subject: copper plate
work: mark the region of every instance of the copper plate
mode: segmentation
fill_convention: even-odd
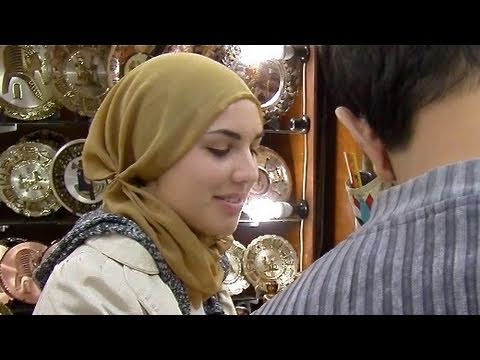
[[[292,282],[297,271],[298,263],[296,252],[288,241],[282,237],[277,235],[264,235],[253,240],[248,246],[244,254],[243,261],[245,276],[250,283],[267,293],[268,287],[273,281],[277,283],[279,292]]]
[[[82,153],[85,139],[77,139],[66,144],[58,150],[53,160],[53,164],[51,168],[50,176],[53,192],[58,201],[69,211],[79,216],[90,211],[94,210],[100,206],[103,199],[103,193],[107,185],[107,181],[90,181],[84,178],[82,163]]]
[[[15,238],[9,237],[11,238],[4,238],[0,239],[0,261],[5,253],[7,252],[9,248],[27,241],[26,239],[19,238]],[[0,308],[2,304],[5,305],[9,303],[9,302],[13,300],[13,298],[8,295],[5,291],[2,286],[2,284],[0,281]],[[2,314],[1,310],[0,309],[0,314]]]
[[[7,251],[0,262],[0,281],[7,294],[20,301],[30,304],[35,304],[37,301],[41,292],[40,288],[36,285],[32,277],[33,270],[39,265],[43,254],[47,247],[46,245],[35,242],[26,242],[15,246]]]
[[[26,142],[11,146],[0,155],[0,199],[10,208],[17,213],[30,217],[38,217],[48,215],[58,210],[60,206],[53,194],[50,183],[49,174],[52,161],[56,151],[49,146],[44,144],[32,142]]]
[[[124,76],[129,72],[142,63],[153,57],[153,54],[156,48],[156,45],[112,45],[108,58],[108,85],[112,87]]]
[[[284,159],[276,152],[274,150],[264,146],[260,146],[257,152],[256,160],[258,165],[259,175],[257,181],[253,186],[251,190],[247,201],[249,202],[253,200],[266,199],[273,201],[288,201],[291,195],[293,185],[292,184],[292,177],[289,169]]]
[[[46,61],[46,47],[38,45],[2,45],[0,48],[0,79],[2,86],[0,97],[0,107],[7,116],[17,119],[24,120],[37,120],[46,118],[54,114],[60,108],[59,104],[55,101],[52,91],[50,81],[50,74],[47,68]]]
[[[301,69],[300,62],[294,58],[288,61],[282,60],[268,60],[256,65],[248,65],[238,61],[234,63],[230,66],[236,73],[240,75],[260,102],[265,118],[265,122],[278,119],[287,112],[294,103],[298,88]]]
[[[230,268],[228,273],[224,281],[230,295],[237,295],[241,293],[250,286],[244,275],[243,270],[243,264],[242,266],[244,252],[246,248],[240,242],[234,241],[231,247],[227,250],[226,254],[230,264]]]
[[[240,47],[236,45],[167,45],[165,49],[164,48],[164,53],[179,52],[185,52],[196,53],[210,58],[216,61],[221,63],[226,66],[231,67],[234,63],[238,61],[238,57],[240,53]]]
[[[3,288],[1,286],[1,282],[0,285],[0,305],[9,303],[12,299],[9,295],[5,293]],[[8,247],[1,245],[0,246],[0,260],[1,260],[4,254],[8,251]],[[0,313],[1,315],[1,310]]]
[[[109,89],[107,78],[107,61],[110,50],[110,46],[55,45],[57,46],[49,46],[47,50],[47,63],[51,72],[52,80],[52,86],[56,99],[71,111],[77,112],[83,116],[93,117]]]

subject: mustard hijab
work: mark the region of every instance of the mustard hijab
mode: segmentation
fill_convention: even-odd
[[[204,56],[188,53],[163,54],[149,60],[135,68],[110,90],[94,117],[83,151],[82,161],[86,177],[92,180],[114,179],[104,194],[103,206],[106,211],[132,219],[144,230],[153,241],[172,270],[184,284],[192,304],[197,307],[204,301],[219,291],[224,275],[219,263],[219,258],[231,244],[232,238],[224,239],[201,237],[191,231],[187,224],[169,207],[144,189],[138,179],[145,183],[157,179],[188,152],[214,121],[229,105],[241,99],[248,99],[255,103],[262,115],[259,102],[239,76],[227,67]]]

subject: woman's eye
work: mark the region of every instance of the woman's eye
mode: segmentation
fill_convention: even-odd
[[[230,150],[229,148],[225,149],[209,148],[207,148],[212,154],[218,157],[222,157],[228,154]]]

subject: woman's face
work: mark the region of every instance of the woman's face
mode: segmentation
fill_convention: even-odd
[[[212,236],[223,236],[232,234],[236,229],[241,211],[248,194],[258,176],[258,171],[254,153],[260,144],[263,128],[258,109],[254,103],[244,99],[231,104],[224,112],[220,114],[210,127],[189,152],[179,161],[156,181],[149,186],[152,192],[161,200],[174,210],[187,224],[195,233]]]

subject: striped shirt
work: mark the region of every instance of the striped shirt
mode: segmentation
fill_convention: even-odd
[[[362,228],[315,262],[290,286],[258,310],[255,314],[475,314],[480,314],[480,254],[479,250],[480,236],[479,222],[480,208],[480,158],[441,167],[382,192],[373,205],[371,218]]]

